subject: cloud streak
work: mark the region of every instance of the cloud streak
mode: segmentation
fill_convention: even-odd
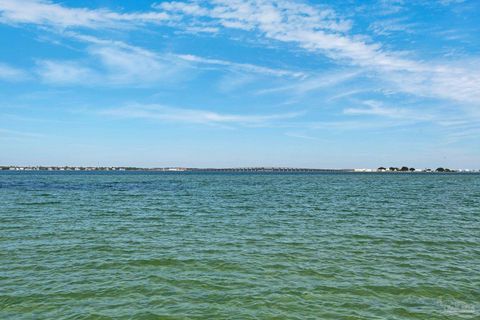
[[[364,115],[377,116],[395,119],[404,119],[421,121],[425,121],[432,120],[432,116],[426,113],[422,114],[405,108],[391,107],[386,107],[380,101],[367,100],[362,103],[368,107],[362,108],[347,108],[343,110],[343,114],[350,115],[359,116]]]
[[[295,83],[287,85],[277,87],[258,90],[256,94],[274,94],[282,92],[286,92],[293,93],[297,95],[302,95],[306,94],[310,92],[332,87],[351,80],[360,75],[361,72],[357,71],[346,71],[342,72],[327,73],[320,75],[310,75],[308,78],[297,81]]]
[[[0,0],[0,22],[16,25],[19,24],[35,24],[58,28],[70,28],[74,27],[95,28],[123,28],[150,23],[161,23],[174,18],[163,12],[153,12],[119,13],[104,9],[69,8],[46,0],[24,0],[20,1],[12,0]]]
[[[46,136],[42,134],[23,131],[12,130],[3,128],[0,128],[0,139],[37,139],[46,137]]]
[[[88,54],[88,59],[68,60],[41,60],[37,62],[37,74],[44,82],[57,85],[108,86],[125,86],[144,87],[160,82],[171,82],[176,80],[188,63],[174,55],[167,54],[161,55],[154,52],[118,41],[103,40],[90,36],[84,36],[74,33],[66,33],[70,37],[87,43],[86,53]]]
[[[189,54],[181,54],[176,56],[186,61],[199,64],[222,66],[247,72],[274,76],[278,77],[282,77],[286,76],[296,78],[303,78],[307,75],[303,72],[298,72],[287,70],[279,69],[275,69],[257,65],[244,63],[237,63],[235,62],[217,59],[213,59],[205,58]]]
[[[231,0],[191,1],[182,2],[174,1],[155,4],[150,11],[122,13],[104,9],[71,8],[46,0],[28,0],[22,1],[0,0],[0,22],[11,24],[32,24],[63,29],[71,28],[128,28],[150,24],[167,25],[186,30],[205,28],[214,32],[220,28],[242,30],[278,42],[294,44],[308,51],[319,53],[340,64],[344,63],[364,69],[379,78],[390,83],[395,90],[416,95],[450,100],[461,103],[480,103],[480,66],[475,62],[472,69],[467,61],[463,64],[427,62],[407,57],[402,53],[385,49],[383,45],[372,41],[364,35],[354,34],[351,30],[352,22],[341,18],[334,10],[325,6],[311,5],[299,1],[279,0]],[[129,51],[123,47],[121,51],[105,48],[90,48],[90,54],[96,55],[102,62],[105,68],[112,72],[109,80],[114,83],[124,83],[132,79],[146,76],[147,80],[155,74],[166,74],[165,65],[158,63],[158,59],[144,53]],[[185,55],[180,57],[191,62],[220,65],[243,69],[250,72],[267,73],[276,76],[296,76],[290,72],[261,67],[250,64],[228,63],[224,61]],[[399,9],[404,5],[404,1],[382,1],[384,7]],[[138,68],[128,65],[128,61],[135,58],[134,54],[141,57]],[[146,73],[142,70],[151,69],[156,72]]]
[[[266,38],[282,42],[295,44],[309,51],[318,52],[339,63],[344,62],[364,69],[391,83],[396,90],[417,95],[438,98],[467,103],[480,102],[480,72],[478,68],[471,69],[464,66],[438,63],[427,63],[406,58],[401,53],[385,50],[381,44],[369,41],[363,36],[349,34],[350,23],[339,18],[334,11],[293,1],[247,0],[214,0],[201,7],[198,2],[169,2],[160,4],[156,7],[173,14],[200,19],[203,24],[208,23],[230,29],[236,29],[259,32]],[[398,7],[402,5],[402,1],[397,1],[388,4]],[[444,90],[447,88],[454,88],[454,90]],[[190,20],[186,23],[194,23]]]
[[[24,80],[28,78],[28,74],[23,70],[19,69],[3,63],[0,63],[0,80],[9,81],[19,81]]]
[[[283,120],[295,118],[300,116],[304,113],[297,112],[274,114],[232,114],[220,113],[208,110],[179,108],[154,104],[146,105],[138,104],[134,104],[129,106],[104,110],[99,113],[103,115],[113,116],[123,118],[133,118],[167,122],[173,122],[197,124],[210,125],[229,125],[260,126],[269,124],[273,122]]]

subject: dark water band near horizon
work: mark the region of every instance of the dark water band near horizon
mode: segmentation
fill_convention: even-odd
[[[413,174],[389,175],[344,173],[336,174],[286,174],[103,172],[0,172],[0,319],[479,319],[480,312],[480,174]]]

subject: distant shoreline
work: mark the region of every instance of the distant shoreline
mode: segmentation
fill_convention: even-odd
[[[100,171],[105,172],[109,171],[132,172],[217,172],[226,172],[239,173],[243,172],[260,173],[371,173],[394,174],[401,174],[410,173],[414,174],[429,173],[480,173],[480,170],[462,169],[456,169],[454,170],[439,168],[435,170],[427,169],[419,169],[406,171],[404,170],[365,169],[327,169],[305,168],[273,167],[251,167],[229,168],[200,168],[178,167],[151,168],[133,167],[94,167],[72,166],[0,166],[0,171],[44,171],[55,172],[59,171],[78,172],[91,172]]]

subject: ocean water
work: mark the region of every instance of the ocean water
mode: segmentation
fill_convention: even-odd
[[[480,319],[480,174],[283,174],[101,173],[1,172],[0,177],[0,319]]]

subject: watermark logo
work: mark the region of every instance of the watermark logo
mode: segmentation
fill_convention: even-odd
[[[480,313],[480,309],[475,304],[467,303],[461,301],[455,300],[441,300],[440,303],[443,309],[443,313],[447,315],[452,316],[462,317],[467,319],[472,318]]]

